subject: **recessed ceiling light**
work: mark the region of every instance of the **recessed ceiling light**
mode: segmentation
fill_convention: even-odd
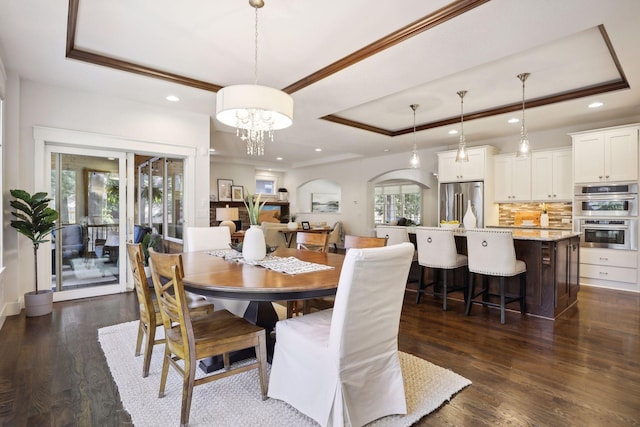
[[[315,150],[316,152],[320,152],[323,150],[320,148],[316,148]]]
[[[513,117],[513,118],[508,119],[508,123],[512,124],[517,123],[520,121],[518,118]]]
[[[596,101],[597,102],[593,102],[588,105],[588,108],[598,108],[603,106],[604,104],[602,102]]]
[[[166,100],[173,102],[177,102],[180,101],[180,98],[174,95],[168,95],[166,98]]]
[[[215,148],[210,148],[209,151],[210,155],[211,154],[216,152]]]
[[[283,157],[278,157],[275,159],[279,161],[283,160]]]
[[[448,133],[450,135],[454,135],[458,134],[458,131],[455,129],[451,129],[453,130],[449,130]]]
[[[388,148],[383,149],[384,152],[388,152],[391,150]]]

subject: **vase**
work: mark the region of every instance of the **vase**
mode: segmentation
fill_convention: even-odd
[[[542,213],[540,216],[540,227],[545,228],[545,227],[549,227],[549,217],[547,213]]]
[[[465,229],[472,229],[476,228],[477,220],[477,219],[472,209],[471,201],[469,199],[466,212],[463,218],[463,224]]]
[[[242,249],[243,258],[247,261],[259,261],[264,259],[266,255],[266,246],[264,234],[260,225],[251,225],[249,229],[245,233]]]
[[[53,290],[44,290],[37,293],[33,292],[24,293],[24,298],[26,313],[26,317],[33,317],[46,315],[52,312]]]
[[[287,224],[287,226],[288,230],[293,231],[297,230],[298,229],[298,225],[297,222],[291,221]]]

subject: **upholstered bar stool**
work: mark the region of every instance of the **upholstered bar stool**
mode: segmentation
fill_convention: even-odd
[[[443,303],[443,310],[447,311],[447,296],[449,292],[460,290],[464,290],[464,297],[466,302],[467,294],[467,274],[465,274],[464,284],[460,286],[449,288],[448,281],[448,273],[467,265],[467,256],[457,253],[457,249],[454,236],[454,231],[451,229],[432,227],[416,227],[416,237],[418,253],[418,262],[420,269],[419,285],[416,300],[417,305],[420,301],[421,296],[425,291],[425,287],[434,286],[433,295],[442,295]],[[424,283],[424,270],[425,266],[434,269],[435,280],[431,283],[427,284]],[[441,292],[436,292],[435,286],[441,282],[442,288]]]
[[[522,261],[516,259],[515,249],[511,230],[466,230],[469,274],[469,293],[467,299],[466,315],[469,315],[473,303],[500,308],[501,316],[501,323],[505,324],[505,305],[515,301],[520,301],[520,308],[521,314],[525,314],[526,280],[526,264]],[[520,275],[519,290],[519,296],[507,296],[505,289],[505,277],[512,277]],[[488,285],[488,276],[499,276],[499,294],[490,294]],[[483,274],[483,289],[476,293],[474,274]],[[493,297],[499,297],[501,302],[497,303],[489,301]],[[482,295],[482,301],[476,301],[475,298]]]

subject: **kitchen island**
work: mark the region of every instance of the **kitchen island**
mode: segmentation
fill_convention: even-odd
[[[533,228],[513,228],[513,233],[515,250],[517,259],[524,261],[527,267],[526,280],[526,310],[527,314],[553,319],[572,306],[577,303],[577,296],[579,288],[579,280],[580,234],[569,230],[544,230]],[[458,251],[463,254],[467,253],[465,236],[463,229],[455,232]],[[514,277],[506,280],[507,293],[518,294],[518,279]],[[490,280],[491,293],[497,290],[498,280],[494,276]],[[456,276],[456,280],[463,279]],[[475,280],[482,280],[479,276]]]

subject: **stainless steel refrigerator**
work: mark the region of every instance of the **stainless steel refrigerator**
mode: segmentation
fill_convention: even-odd
[[[470,200],[472,209],[477,219],[477,228],[484,228],[484,214],[483,210],[484,204],[484,181],[475,181],[473,182],[449,183],[444,183],[440,184],[440,221],[444,220],[448,221],[457,220],[462,224],[469,200]]]

